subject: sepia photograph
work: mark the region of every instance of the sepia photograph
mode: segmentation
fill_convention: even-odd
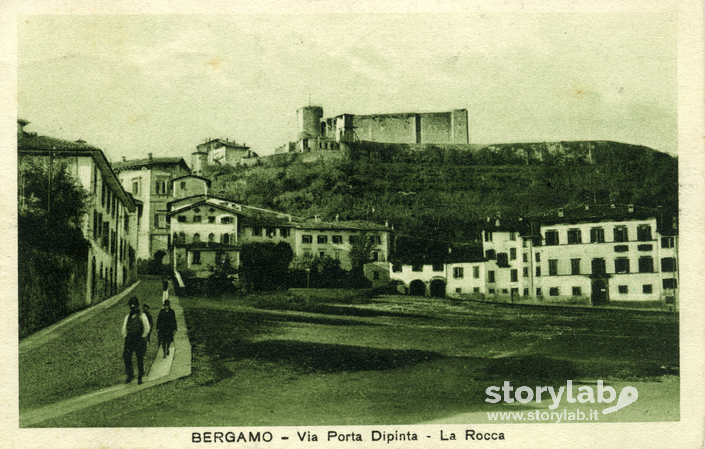
[[[143,12],[140,8],[28,9],[15,15],[16,95],[10,118],[16,125],[16,157],[5,171],[14,173],[3,202],[4,213],[14,221],[13,303],[4,334],[13,347],[11,371],[13,445],[26,447],[184,447],[241,445],[247,447],[443,447],[506,444],[512,447],[645,447],[651,440],[678,447],[702,447],[702,265],[702,196],[702,146],[702,116],[689,126],[685,115],[702,113],[702,66],[692,81],[683,75],[684,29],[697,33],[695,54],[702,56],[702,17],[684,20],[685,2],[640,9],[523,8],[523,3],[493,10],[484,2],[442,8],[336,9],[328,3],[292,2],[290,8]],[[690,101],[683,85],[698,88]]]

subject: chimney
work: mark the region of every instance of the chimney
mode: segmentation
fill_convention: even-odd
[[[498,227],[500,226],[500,220],[499,218],[495,220],[495,226]]]
[[[628,211],[629,213],[633,213],[634,211],[634,205],[632,204],[628,204]]]
[[[151,153],[148,153],[148,157],[149,161],[152,161],[153,159],[153,153],[149,152]]]
[[[564,210],[565,209],[562,208],[558,209],[558,217],[564,217]]]

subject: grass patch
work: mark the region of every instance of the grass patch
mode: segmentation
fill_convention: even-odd
[[[566,380],[647,381],[659,388],[661,379],[678,372],[678,323],[672,315],[570,308],[545,308],[519,305],[474,303],[402,296],[377,298],[357,304],[310,303],[303,310],[273,309],[280,300],[274,296],[267,309],[254,307],[267,297],[229,300],[182,299],[193,352],[192,376],[40,424],[45,427],[326,425],[413,424],[487,410],[485,388],[510,380],[513,385],[565,385]],[[678,408],[678,398],[666,395],[661,408]],[[658,421],[658,412],[648,417]]]

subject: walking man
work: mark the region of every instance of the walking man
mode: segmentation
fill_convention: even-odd
[[[162,283],[162,302],[164,305],[164,302],[168,300],[169,296],[169,282],[167,278],[163,278]]]
[[[144,357],[146,350],[146,338],[150,331],[150,324],[145,314],[140,311],[138,298],[134,296],[127,302],[130,310],[123,323],[122,330],[122,334],[125,339],[124,345],[123,356],[127,378],[126,383],[130,383],[134,378],[132,358],[134,352],[137,358],[138,372],[138,384],[142,384],[142,380],[144,373]]]
[[[158,315],[157,322],[158,346],[162,347],[163,353],[163,358],[169,355],[169,348],[174,339],[174,334],[177,330],[177,324],[174,310],[170,308],[170,301],[166,300]]]

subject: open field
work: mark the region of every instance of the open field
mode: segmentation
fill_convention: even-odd
[[[487,404],[485,388],[507,381],[516,386],[565,385],[567,380],[594,386],[599,378],[619,389],[626,385],[639,385],[640,400],[620,414],[603,415],[606,420],[649,421],[678,420],[678,321],[673,315],[633,311],[560,308],[490,304],[391,295],[351,304],[309,304],[304,311],[267,310],[246,305],[242,301],[182,298],[193,351],[192,376],[42,423],[41,427],[331,425],[407,424],[479,419],[483,411],[533,410],[549,404]]]

